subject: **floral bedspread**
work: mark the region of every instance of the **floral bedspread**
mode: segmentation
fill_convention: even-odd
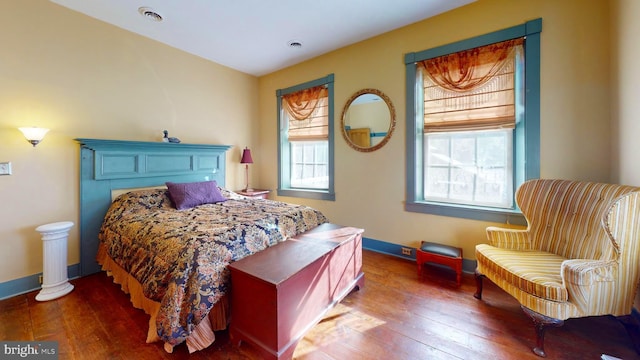
[[[249,199],[222,188],[222,192],[228,200],[221,203],[203,205],[180,211],[176,211],[165,189],[136,191],[121,195],[114,201],[105,217],[99,236],[110,257],[140,282],[146,297],[160,303],[161,308],[157,318],[158,334],[163,341],[176,345],[184,341],[222,296],[229,290],[230,274],[227,265],[328,221],[323,214],[309,207],[268,200]]]

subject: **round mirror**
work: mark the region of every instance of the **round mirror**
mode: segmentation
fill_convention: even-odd
[[[362,89],[349,98],[345,105],[342,114],[341,122],[342,134],[349,146],[356,150],[364,152],[369,152],[379,149],[387,143],[393,132],[396,123],[394,106],[388,97],[380,91],[375,89]]]

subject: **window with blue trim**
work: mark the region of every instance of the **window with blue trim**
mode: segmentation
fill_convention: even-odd
[[[334,121],[333,98],[333,74],[328,76],[285,89],[280,89],[276,91],[278,111],[278,184],[278,195],[328,200],[335,200],[333,181],[333,156],[334,150],[333,131]]]
[[[514,203],[514,190],[527,179],[539,177],[539,160],[540,44],[541,18],[524,24],[474,38],[405,56],[407,93],[407,198],[405,209],[409,211],[498,222],[525,223]]]

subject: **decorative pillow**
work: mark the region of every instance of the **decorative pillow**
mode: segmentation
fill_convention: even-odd
[[[228,200],[223,196],[218,188],[216,181],[205,181],[203,182],[180,183],[166,182],[170,197],[178,210],[182,210],[194,207],[199,205],[216,203]]]

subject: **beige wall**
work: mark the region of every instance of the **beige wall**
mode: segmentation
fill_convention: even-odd
[[[70,220],[76,223],[69,240],[69,264],[79,263],[79,207],[78,189],[79,149],[73,139],[78,137],[148,141],[160,141],[163,129],[187,143],[225,144],[234,146],[227,155],[228,171],[226,181],[229,188],[242,188],[245,175],[239,161],[241,148],[255,145],[254,123],[258,113],[253,104],[257,95],[257,78],[232,70],[114,27],[44,0],[5,0],[0,2],[0,44],[2,51],[0,58],[0,161],[12,161],[13,175],[0,178],[0,283],[42,272],[42,244],[39,236],[34,230],[38,225],[57,221]],[[41,144],[33,149],[16,128],[20,126],[40,126],[52,129]]]
[[[486,240],[484,228],[490,224],[478,221],[406,212],[403,207],[405,196],[405,106],[404,53],[419,51],[513,26],[537,18],[543,18],[541,72],[541,177],[610,181],[611,146],[610,111],[609,9],[607,0],[535,0],[523,1],[501,0],[481,0],[470,5],[325,55],[298,65],[259,78],[260,114],[260,151],[275,155],[260,164],[262,185],[273,189],[277,187],[276,133],[277,129],[275,90],[318,78],[330,73],[335,73],[336,122],[346,100],[356,91],[363,88],[378,88],[389,96],[395,105],[399,122],[393,137],[382,149],[371,153],[356,152],[346,145],[337,125],[335,129],[335,177],[336,201],[309,201],[293,198],[279,198],[290,202],[304,202],[324,211],[331,221],[365,228],[365,237],[415,247],[423,240],[435,241],[463,247],[465,258],[474,259],[474,245]]]
[[[638,160],[640,148],[640,69],[638,65],[640,60],[640,44],[637,39],[640,32],[640,24],[637,20],[637,16],[640,12],[640,3],[636,0],[616,0],[612,13],[612,74],[612,121],[614,129],[613,144],[613,160],[617,167],[614,176],[614,180],[621,183],[640,184],[640,166]]]
[[[613,181],[622,183],[635,184],[640,184],[640,167],[638,163],[638,156],[640,149],[640,104],[639,98],[640,90],[640,69],[637,64],[640,57],[640,47],[637,36],[640,32],[640,24],[635,16],[640,13],[640,3],[636,0],[617,0],[612,2],[611,20],[612,28],[611,34],[612,54],[612,119],[613,137],[612,142],[614,170]],[[637,293],[634,305],[636,309],[640,308],[640,293]]]

